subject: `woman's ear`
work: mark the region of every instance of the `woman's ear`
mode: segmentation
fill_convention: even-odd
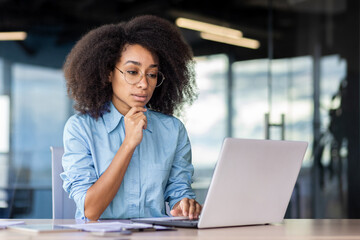
[[[110,83],[111,82],[112,82],[113,75],[113,71],[111,71],[108,78]]]

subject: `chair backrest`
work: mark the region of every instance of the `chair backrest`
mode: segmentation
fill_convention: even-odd
[[[52,211],[53,219],[74,219],[75,217],[76,206],[74,201],[68,197],[68,194],[64,191],[62,186],[63,182],[60,176],[60,173],[63,172],[62,161],[62,157],[64,153],[63,147],[50,147],[51,152],[52,164]]]

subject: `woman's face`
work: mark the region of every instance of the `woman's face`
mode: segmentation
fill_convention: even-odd
[[[111,73],[109,79],[112,84],[113,94],[112,101],[117,110],[124,115],[133,107],[143,107],[148,103],[151,98],[157,83],[156,79],[152,76],[156,76],[159,69],[159,64],[158,57],[140,45],[136,44],[134,45],[126,45],[121,55],[120,60],[116,63],[115,68]],[[133,78],[139,79],[139,82],[134,84],[129,84]],[[126,75],[127,82],[125,79]]]

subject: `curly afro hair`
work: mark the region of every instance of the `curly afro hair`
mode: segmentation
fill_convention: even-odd
[[[178,28],[170,22],[157,16],[148,15],[144,15],[133,18],[129,21],[116,24],[110,24],[104,25],[92,30],[82,37],[75,45],[67,56],[64,66],[64,73],[67,84],[67,90],[70,97],[74,99],[75,103],[74,108],[82,114],[89,114],[96,119],[109,110],[109,102],[111,101],[113,92],[111,83],[109,81],[109,75],[114,69],[121,56],[122,52],[126,44],[139,44],[157,55],[159,59],[159,68],[165,76],[165,80],[162,85],[156,88],[150,101],[148,102],[147,107],[153,110],[161,112],[168,115],[180,114],[185,103],[192,104],[197,96],[195,80],[194,65],[193,54],[189,46],[184,40]]]

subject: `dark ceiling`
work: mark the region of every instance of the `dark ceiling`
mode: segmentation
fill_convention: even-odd
[[[195,55],[205,55],[225,52],[233,54],[236,60],[262,58],[268,57],[269,35],[271,31],[274,41],[274,57],[283,57],[301,54],[301,50],[294,48],[294,44],[298,39],[299,20],[303,19],[308,22],[314,14],[325,17],[343,12],[346,7],[346,1],[340,0],[227,0],[220,1],[192,0],[156,0],[152,1],[138,0],[22,0],[0,0],[0,31],[27,31],[29,35],[27,41],[14,43],[0,43],[0,56],[16,61],[20,59],[30,59],[37,64],[59,67],[62,60],[51,63],[51,57],[58,56],[61,60],[74,43],[82,34],[95,27],[107,23],[113,23],[129,19],[134,16],[142,14],[154,14],[173,21],[178,17],[183,16],[240,29],[246,37],[257,39],[261,44],[260,49],[254,50],[203,40],[199,36],[197,32],[189,30],[182,30],[185,38],[193,48]],[[272,15],[272,21],[268,20],[270,11]],[[270,4],[273,10],[269,11]],[[271,28],[268,23],[272,23]]]

